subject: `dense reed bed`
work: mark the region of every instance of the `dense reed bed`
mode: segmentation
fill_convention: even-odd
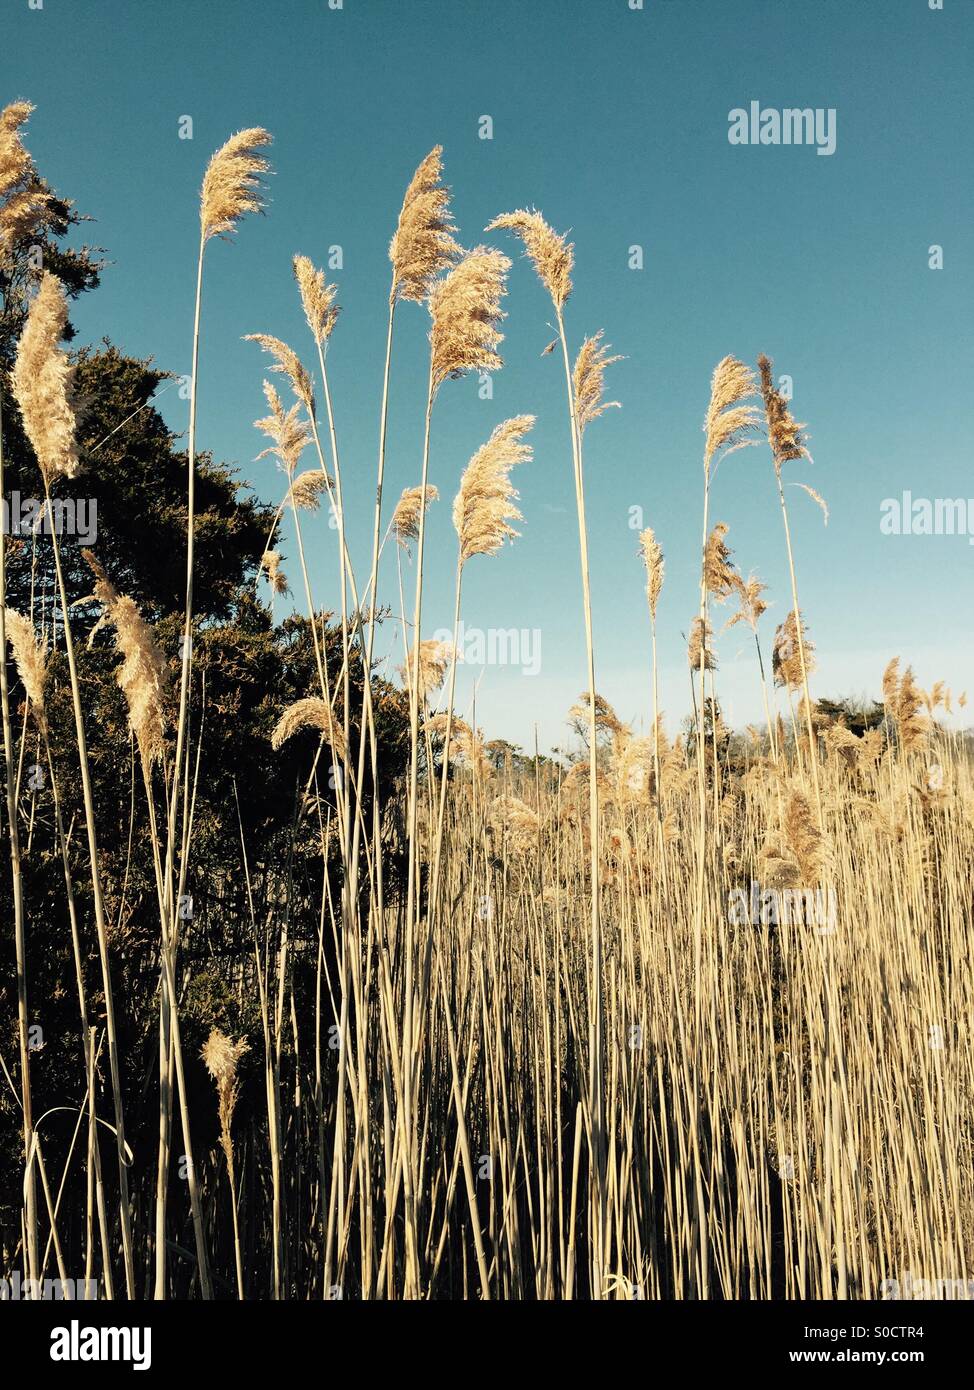
[[[974,1264],[972,859],[974,798],[970,741],[945,722],[953,698],[941,684],[926,692],[892,659],[879,704],[863,709],[813,698],[814,648],[801,610],[785,481],[808,455],[805,432],[778,391],[770,360],[721,359],[701,400],[704,428],[699,609],[688,632],[686,724],[671,737],[658,710],[657,627],[665,610],[665,514],[639,537],[645,567],[648,737],[638,736],[598,693],[585,488],[584,440],[607,408],[606,377],[616,360],[597,330],[570,349],[573,246],[534,210],[500,214],[483,235],[517,238],[550,296],[565,383],[564,464],[574,483],[586,661],[571,757],[517,757],[455,712],[456,646],[422,636],[427,506],[456,487],[455,641],[467,565],[498,564],[521,519],[511,470],[531,464],[531,415],[501,421],[457,479],[430,475],[439,394],[463,374],[498,370],[510,260],[499,244],[461,248],[436,148],[409,182],[393,232],[371,554],[353,559],[345,532],[340,433],[327,362],[341,347],[337,287],[303,254],[292,263],[309,336],[296,346],[259,331],[268,414],[256,423],[287,482],[254,575],[271,595],[285,590],[278,528],[293,519],[303,681],[265,691],[266,753],[293,759],[294,789],[285,834],[254,844],[233,777],[212,817],[232,856],[220,869],[205,857],[200,776],[222,707],[205,705],[207,613],[198,603],[198,512],[197,377],[207,264],[261,205],[269,134],[250,128],[215,153],[202,184],[185,497],[185,603],[153,622],[117,586],[103,553],[87,552],[88,591],[72,593],[56,530],[30,541],[51,551],[53,591],[31,583],[28,612],[8,605],[0,549],[0,631],[9,891],[3,968],[15,970],[0,1033],[4,1117],[21,1150],[3,1203],[1,1278],[97,1278],[101,1297],[269,1299],[820,1299],[877,1297],[903,1275],[966,1282]],[[84,466],[92,490],[99,482],[83,440],[63,284],[50,268],[31,276],[13,369],[0,379],[3,420],[16,412],[47,501]],[[780,512],[792,607],[768,645],[762,582],[740,572],[714,508],[720,460],[743,446],[766,450],[766,486],[754,502]],[[424,436],[416,482],[391,504],[383,489],[397,315],[429,314]],[[99,838],[104,743],[87,655],[104,628],[117,652],[104,668],[127,717],[129,852],[124,878]],[[0,114],[0,255],[11,264],[30,241],[49,196],[21,141],[30,106],[17,102]],[[714,621],[750,629],[765,724],[734,733],[721,720]],[[50,956],[75,999],[61,1095],[53,1096],[31,1033]],[[376,630],[392,613],[408,653],[396,691],[374,673]],[[330,592],[316,595],[305,555],[327,501],[332,518]],[[58,896],[37,901],[30,866],[45,856],[60,867]],[[385,546],[400,558],[398,593],[377,593]],[[140,846],[140,895],[128,885]]]

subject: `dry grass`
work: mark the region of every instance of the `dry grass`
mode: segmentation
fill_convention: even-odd
[[[339,533],[343,671],[328,671],[313,625],[318,688],[279,712],[273,747],[310,728],[342,764],[332,795],[299,798],[295,825],[318,822],[323,864],[318,938],[304,962],[316,977],[315,1019],[299,1018],[288,910],[291,862],[279,864],[267,921],[250,920],[254,950],[223,983],[236,1001],[257,1000],[262,1036],[260,1104],[241,1125],[239,1067],[247,1046],[214,1027],[203,1053],[215,1086],[226,1191],[216,1150],[193,1158],[178,1017],[192,979],[181,955],[189,929],[177,917],[193,852],[190,768],[200,752],[186,719],[192,660],[183,659],[177,727],[163,728],[163,658],[138,611],[96,567],[97,588],[125,659],[119,673],[141,757],[159,910],[158,1124],[154,1159],[130,1169],[124,1146],[112,995],[92,799],[84,802],[121,1171],[106,1211],[95,1108],[104,1106],[78,970],[90,1143],[72,1159],[88,1179],[82,1258],[112,1288],[143,1296],[546,1299],[869,1298],[905,1270],[966,1280],[974,1264],[972,861],[974,857],[974,783],[969,744],[937,720],[948,693],[924,690],[893,661],[884,676],[885,724],[861,736],[811,703],[813,664],[791,569],[793,607],[773,643],[773,675],[786,700],[787,730],[765,680],[760,631],[764,586],[737,573],[722,523],[709,527],[710,492],[720,458],[758,438],[757,376],[733,356],[716,367],[706,419],[701,605],[689,633],[692,747],[666,738],[656,704],[656,626],[665,616],[663,549],[652,529],[640,537],[652,631],[652,737],[640,740],[596,692],[582,434],[604,410],[602,333],[584,339],[572,370],[562,312],[570,293],[574,248],[536,213],[513,212],[490,225],[519,235],[552,299],[564,358],[569,430],[564,453],[576,485],[588,668],[574,722],[584,747],[571,764],[491,762],[482,731],[453,715],[454,647],[422,638],[423,554],[433,400],[449,377],[498,369],[508,258],[487,246],[460,255],[437,147],[409,183],[395,235],[371,577],[362,592],[375,605],[395,306],[425,302],[432,320],[422,480],[393,509],[387,534],[417,547],[409,661],[409,776],[368,824],[359,794],[381,755],[369,685],[356,732],[349,728],[348,672],[353,647],[370,662],[375,622],[364,623],[352,559]],[[293,265],[319,364],[334,480],[326,469],[311,374],[296,351],[268,334],[252,335],[295,391],[289,410],[270,386],[264,430],[286,471],[309,617],[318,614],[305,565],[298,513],[311,525],[323,490],[341,506],[339,452],[321,346],[340,352],[335,290],[305,257]],[[58,345],[64,309],[54,277],[44,276],[24,336],[13,386],[46,482],[75,465],[70,363]],[[528,458],[529,415],[501,424],[464,472],[453,513],[459,542],[455,618],[464,563],[499,551],[519,516],[509,470]],[[767,722],[747,743],[720,721],[709,601],[734,597],[755,638]],[[215,155],[203,183],[196,323],[205,244],[260,208],[265,131],[238,134]],[[25,1120],[24,1243],[15,1258],[42,1274],[59,1223],[34,1190],[43,1155],[31,1132],[26,979],[20,979],[21,1091]],[[807,457],[803,432],[772,385],[770,361],[761,358],[759,381],[791,560],[781,465]],[[43,720],[45,646],[28,618],[7,611],[6,629],[25,690]],[[187,1200],[172,1174],[172,1110],[178,1100],[196,1248],[177,1271],[165,1251]],[[3,692],[19,975],[24,959],[14,769],[22,754]],[[408,887],[387,885],[385,817],[405,828]],[[190,469],[185,636],[192,631],[195,374]],[[28,106],[17,106],[0,123],[12,160]],[[71,673],[81,774],[87,759],[73,655]],[[276,592],[285,584],[271,536],[262,564]],[[301,453],[314,444],[321,470],[295,476]],[[58,811],[58,835],[75,923],[67,842]],[[426,709],[450,672],[445,713]],[[241,870],[249,891],[254,847],[241,844]],[[10,198],[23,187],[14,159]]]

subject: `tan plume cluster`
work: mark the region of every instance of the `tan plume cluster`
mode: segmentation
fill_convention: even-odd
[[[394,511],[390,525],[398,544],[407,548],[410,541],[418,540],[420,520],[424,506],[428,508],[431,503],[439,498],[438,489],[429,483],[424,490],[422,484],[404,489]]]
[[[458,760],[470,768],[475,780],[488,778],[491,774],[493,769],[487,754],[485,742],[479,731],[471,728],[462,718],[454,716],[452,721],[451,736],[450,761]],[[431,735],[445,739],[447,715],[442,712],[426,720],[424,726]]]
[[[319,697],[307,697],[292,703],[282,714],[271,735],[272,748],[276,751],[289,739],[307,727],[319,730],[336,755],[343,761],[347,761],[347,751],[343,728],[334,717],[330,704]]]
[[[784,398],[773,383],[773,361],[762,353],[758,359],[768,436],[776,471],[780,475],[782,464],[803,457],[812,460],[805,443],[805,426],[795,421]]]
[[[124,659],[115,676],[125,698],[130,727],[136,739],[143,760],[147,768],[162,754],[164,739],[163,701],[167,677],[167,664],[150,628],[144,621],[134,600],[126,596],[120,596],[110,582],[101,564],[89,549],[82,554],[95,576],[95,597],[103,605],[105,619],[115,628],[117,647]]]
[[[705,547],[703,572],[706,592],[721,602],[734,591],[738,577],[731,560],[731,551],[724,541],[729,529],[725,523],[717,523],[708,537]]]
[[[45,718],[45,693],[48,649],[45,641],[37,637],[32,623],[16,610],[6,606],[5,611],[6,635],[12,649],[17,670],[38,723],[42,726]]]
[[[0,112],[0,266],[5,263],[16,245],[33,230],[50,199],[38,183],[33,163],[20,138],[20,127],[26,123],[34,108],[29,102],[19,101],[10,104]]]
[[[406,663],[399,667],[399,674],[405,685],[409,687],[413,674],[417,679],[420,700],[424,700],[441,687],[454,655],[454,647],[452,643],[435,639],[424,639],[419,646],[418,665],[415,645],[410,648]]]
[[[694,669],[699,669],[702,661],[705,672],[717,669],[717,659],[712,647],[712,633],[710,621],[697,616],[692,620],[688,649],[688,665]]]
[[[29,310],[11,374],[11,387],[21,413],[25,431],[33,449],[45,481],[49,486],[58,476],[75,477],[79,469],[73,392],[75,369],[59,344],[67,323],[67,302],[61,282],[53,273],[45,271]]]
[[[608,356],[608,345],[602,345],[603,331],[601,330],[593,336],[585,339],[575,361],[573,372],[573,388],[576,411],[576,423],[580,437],[588,424],[610,408],[619,408],[620,403],[615,401],[604,402],[604,374],[607,367],[623,359],[619,355]]]
[[[233,134],[211,158],[202,183],[200,211],[202,236],[205,242],[214,236],[230,236],[238,223],[246,214],[263,212],[263,186],[260,180],[270,171],[269,163],[257,151],[273,142],[270,134],[262,128],[249,128]]]
[[[804,653],[805,674],[811,675],[815,668],[814,645],[810,642],[801,614],[792,609],[776,630],[772,651],[772,667],[775,685],[795,692],[803,684],[802,665],[802,653]]]
[[[801,482],[796,482],[790,485],[800,488],[816,502],[823,514],[823,522],[827,527],[830,514],[828,504],[823,496],[808,484]]]
[[[277,458],[290,478],[310,441],[310,434],[308,424],[300,418],[300,404],[296,404],[286,411],[278,394],[272,383],[264,381],[263,389],[271,414],[254,422],[254,426],[272,440],[272,445],[258,454],[258,459],[272,456]]]
[[[287,593],[289,586],[285,575],[281,568],[282,556],[278,551],[267,550],[261,558],[261,568],[266,574],[268,582],[274,594],[282,595]]]
[[[432,322],[430,335],[432,383],[435,390],[448,378],[459,378],[469,371],[498,371],[504,363],[496,350],[503,339],[498,326],[504,315],[499,304],[506,291],[506,278],[511,262],[498,251],[481,246],[471,251],[443,278],[436,283],[429,295],[429,306]]]
[[[757,384],[751,369],[733,356],[727,356],[719,362],[713,373],[710,399],[703,427],[706,438],[704,460],[705,470],[708,474],[715,456],[729,454],[754,442],[748,436],[756,429],[759,416],[758,406],[744,403],[757,393]]]
[[[531,459],[532,448],[521,441],[523,437],[534,425],[534,416],[519,416],[504,421],[495,428],[489,439],[472,457],[462,476],[459,490],[453,504],[453,520],[460,544],[460,564],[476,554],[494,555],[507,539],[514,539],[518,534],[509,523],[523,518],[514,503],[518,496],[510,481],[510,469]]]
[[[532,261],[538,275],[551,297],[556,310],[560,313],[572,290],[573,246],[564,236],[555,232],[538,211],[518,210],[496,217],[484,230],[488,232],[500,229],[510,229],[523,241],[526,254]]]
[[[501,834],[508,849],[515,857],[522,857],[537,851],[540,822],[537,813],[522,800],[512,795],[506,795],[495,799],[491,807],[491,820],[496,830]]]
[[[740,622],[746,622],[755,633],[759,620],[767,610],[768,606],[763,597],[767,587],[753,574],[745,581],[736,571],[733,578],[733,589],[738,601],[738,609],[728,620],[725,626],[729,628]]]
[[[271,370],[285,374],[295,395],[307,410],[310,416],[314,416],[315,411],[313,390],[311,379],[296,353],[287,344],[273,336],[264,334],[245,334],[245,341],[254,341],[274,358],[275,364]]]
[[[452,234],[455,229],[449,207],[449,190],[442,185],[442,147],[436,146],[421,163],[408,186],[399,216],[397,228],[389,246],[389,257],[393,267],[391,298],[422,303],[427,297],[437,276],[454,264],[464,253]]]
[[[841,722],[829,721],[822,730],[822,736],[828,752],[836,757],[846,768],[851,769],[860,763],[862,740]]]
[[[652,618],[655,622],[658,603],[661,593],[665,571],[665,562],[663,553],[652,529],[648,527],[640,533],[639,540],[640,550],[646,571],[647,579],[646,593]]]
[[[320,345],[328,341],[335,327],[340,311],[335,301],[338,293],[337,286],[328,284],[323,270],[316,268],[308,257],[301,255],[294,255],[292,265],[293,271],[298,287],[306,320],[316,343]]]
[[[858,760],[860,764],[867,767],[874,766],[880,759],[883,753],[886,740],[885,730],[880,727],[866,731],[859,741]]]
[[[651,801],[655,784],[654,740],[650,736],[632,737],[630,729],[626,728],[613,740],[612,769],[615,783],[614,790],[617,801]]]
[[[950,714],[951,700],[951,694],[949,689],[942,680],[938,680],[933,685],[930,690],[921,692],[923,704],[929,715],[933,715],[942,704],[946,712]]]
[[[762,852],[762,858],[765,874],[774,887],[800,888],[821,889],[830,864],[830,852],[828,842],[820,830],[808,800],[802,791],[792,790],[786,802],[780,828],[780,837],[767,843]]]
[[[615,737],[621,734],[626,728],[609,702],[596,691],[594,701],[590,701],[589,692],[584,691],[578,696],[578,701],[568,712],[567,720],[578,736],[588,736],[591,720],[591,704],[594,704],[596,736],[607,734]]]
[[[288,500],[294,510],[317,511],[320,505],[321,494],[328,489],[330,479],[319,469],[308,469],[292,479],[288,494]]]
[[[930,721],[921,711],[924,701],[924,693],[917,685],[910,667],[900,674],[900,658],[893,658],[884,672],[882,685],[885,712],[895,726],[898,739],[904,751],[910,751],[920,745],[930,728]]]
[[[217,1089],[220,1129],[220,1142],[228,1164],[232,1171],[233,1159],[231,1136],[232,1120],[239,1096],[238,1070],[240,1059],[250,1048],[245,1038],[233,1043],[220,1029],[213,1027],[201,1051],[201,1057]]]

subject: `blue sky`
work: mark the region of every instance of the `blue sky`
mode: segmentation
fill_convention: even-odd
[[[752,362],[764,350],[794,382],[794,413],[809,425],[814,468],[791,466],[829,500],[829,527],[804,492],[789,489],[800,593],[819,661],[816,694],[876,693],[889,656],[913,662],[919,682],[974,689],[970,598],[974,550],[966,536],[882,536],[879,507],[885,497],[972,498],[973,376],[972,5],[958,0],[931,11],[927,0],[650,0],[637,12],[624,0],[345,0],[341,11],[320,0],[169,0],[165,3],[1,0],[0,99],[36,102],[27,140],[44,175],[95,220],[88,236],[109,251],[102,287],[77,307],[81,340],[111,339],[175,372],[189,371],[199,182],[209,156],[234,129],[263,124],[275,135],[269,213],[207,251],[199,442],[236,466],[264,499],[278,501],[282,479],[268,462],[255,463],[266,361],[243,334],[268,331],[309,352],[289,269],[294,251],[323,263],[331,246],[342,246],[341,317],[328,363],[341,443],[350,541],[361,582],[367,573],[389,269],[386,249],[409,175],[433,144],[442,143],[461,240],[473,246],[494,214],[533,205],[576,242],[575,290],[565,315],[572,348],[599,328],[625,360],[610,370],[609,395],[623,404],[592,425],[585,440],[598,687],[624,718],[649,724],[649,629],[632,517],[656,528],[668,565],[659,618],[662,701],[671,731],[688,708],[684,634],[696,604],[702,483],[701,428],[713,365],[728,352]],[[564,383],[557,355],[539,356],[552,335],[550,302],[511,243],[493,238],[515,257],[494,399],[480,400],[476,379],[444,385],[434,416],[431,479],[442,493],[430,516],[425,636],[450,623],[455,549],[449,506],[466,460],[504,417],[535,413],[535,460],[516,472],[524,518],[521,538],[494,558],[474,558],[464,575],[466,626],[540,631],[542,669],[533,677],[510,665],[462,670],[457,700],[493,735],[544,747],[566,741],[565,712],[584,684],[583,628]],[[712,517],[727,522],[736,560],[771,586],[764,648],[790,606],[782,526],[766,447],[736,453],[716,474]],[[428,317],[419,305],[398,313],[386,496],[419,481]],[[728,113],[754,100],[766,108],[835,108],[837,149],[729,144]],[[719,689],[736,724],[761,717],[753,648],[737,627],[720,639]],[[310,542],[316,599],[336,603],[336,535],[319,519]],[[158,403],[173,429],[185,429],[187,406],[171,388]],[[390,546],[380,598],[397,603],[395,561]],[[403,657],[391,625],[386,638],[390,667]],[[929,269],[929,246],[943,246],[944,269]],[[629,269],[631,245],[643,247],[644,269]],[[193,140],[177,137],[182,116],[193,118]],[[479,139],[481,116],[493,118],[493,140]]]

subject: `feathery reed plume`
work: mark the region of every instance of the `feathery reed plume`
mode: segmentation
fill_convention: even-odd
[[[522,800],[512,795],[496,797],[491,806],[490,813],[491,821],[496,831],[502,836],[508,848],[515,856],[522,857],[530,854],[537,849],[540,823],[537,813]]]
[[[200,213],[202,238],[204,242],[215,236],[227,237],[233,233],[238,222],[248,213],[261,213],[264,207],[262,178],[270,171],[269,162],[256,151],[272,143],[272,136],[260,127],[243,130],[233,135],[213,155],[206,170],[201,191]]]
[[[17,101],[0,110],[0,265],[5,264],[17,243],[30,233],[50,199],[37,182],[33,163],[20,138],[20,127],[26,123],[34,109],[30,102]]]
[[[271,456],[276,457],[290,478],[303,452],[310,442],[310,432],[307,423],[300,419],[300,403],[285,410],[278,393],[273,385],[265,380],[262,386],[271,412],[269,416],[256,420],[253,425],[273,441],[272,445],[257,456],[258,460]]]
[[[717,659],[711,647],[712,632],[709,620],[695,616],[692,622],[688,648],[688,662],[690,667],[712,671],[717,668]]]
[[[473,456],[464,471],[453,507],[453,522],[460,542],[460,565],[476,554],[490,555],[496,553],[507,539],[519,535],[509,523],[523,518],[514,503],[519,495],[511,485],[509,475],[512,467],[530,460],[532,453],[531,446],[522,443],[522,438],[534,425],[534,416],[519,416],[504,421],[495,428],[489,439]]]
[[[484,230],[510,229],[523,241],[526,255],[532,260],[538,275],[551,297],[557,312],[561,312],[572,290],[573,246],[564,235],[556,233],[537,210],[518,210],[496,217]]]
[[[431,378],[434,391],[447,379],[457,379],[472,370],[486,372],[500,369],[504,363],[496,350],[503,338],[497,326],[505,315],[499,306],[506,291],[506,278],[511,262],[502,253],[480,245],[469,252],[448,274],[434,285],[429,294],[429,309],[432,321],[430,336],[431,350]]]
[[[394,510],[390,525],[398,544],[406,549],[410,541],[418,540],[420,517],[423,509],[439,498],[439,492],[435,485],[428,484],[425,489],[420,485],[405,488]]]
[[[45,692],[48,650],[46,642],[37,638],[32,623],[17,611],[8,606],[5,609],[6,635],[12,649],[17,670],[36,718],[40,724],[45,718]]]
[[[321,494],[327,489],[329,479],[318,469],[308,469],[293,479],[288,492],[288,501],[294,510],[317,511],[320,506]]]
[[[805,425],[796,423],[784,398],[773,383],[773,362],[767,355],[761,354],[758,359],[762,395],[764,402],[768,438],[776,472],[780,478],[782,464],[803,457],[812,460],[805,443]]]
[[[32,173],[32,161],[20,139],[20,127],[25,124],[35,109],[32,103],[25,101],[14,101],[0,111],[0,198],[5,198],[11,190]]]
[[[308,257],[297,254],[293,257],[292,265],[307,323],[317,346],[328,341],[336,325],[340,310],[335,302],[338,291],[337,286],[327,284],[324,270],[316,268]]]
[[[163,699],[166,684],[167,664],[151,630],[144,621],[135,602],[129,597],[119,595],[109,581],[101,564],[89,549],[81,552],[95,576],[95,596],[102,605],[109,621],[115,628],[117,649],[122,653],[123,661],[116,673],[116,680],[124,695],[128,711],[129,723],[146,766],[150,766],[162,754],[164,739]]]
[[[733,591],[738,599],[738,609],[728,620],[724,627],[730,628],[741,622],[746,622],[755,634],[760,619],[769,607],[762,597],[768,587],[753,574],[745,581],[738,573],[734,572],[732,582]]]
[[[442,685],[451,662],[455,657],[455,646],[450,642],[433,639],[424,639],[419,646],[417,679],[420,699],[424,700]],[[403,681],[408,687],[410,675],[417,662],[415,643],[410,649],[405,663],[397,669]]]
[[[665,563],[663,553],[651,528],[647,528],[640,533],[639,541],[642,558],[645,566],[647,578],[646,592],[652,619],[655,621],[658,603],[661,593],[665,571]]]
[[[55,275],[45,270],[29,310],[11,374],[11,387],[21,412],[24,427],[47,487],[59,476],[74,478],[79,471],[73,391],[75,372],[66,352],[58,346],[67,322],[67,302],[61,283]]]
[[[397,226],[389,247],[389,258],[393,266],[393,277],[390,301],[400,300],[425,301],[436,277],[456,262],[464,253],[452,234],[455,229],[449,206],[449,190],[442,185],[442,146],[436,146],[419,165],[406,191]]]
[[[602,346],[603,329],[593,336],[585,339],[575,361],[573,372],[573,385],[576,408],[576,421],[580,438],[588,424],[610,408],[620,408],[620,402],[603,400],[604,386],[604,372],[607,367],[621,360],[620,356],[608,356],[608,346]]]
[[[910,666],[900,675],[900,658],[891,659],[884,672],[882,683],[884,707],[887,715],[894,723],[899,743],[906,753],[918,747],[930,729],[930,719],[920,712],[924,702],[924,693],[916,684]]]
[[[791,793],[786,806],[783,825],[786,844],[796,860],[800,882],[809,887],[820,885],[827,860],[827,845],[824,837],[815,824],[810,806],[805,796],[797,790]]]
[[[213,1027],[202,1049],[201,1057],[216,1086],[220,1129],[220,1144],[225,1156],[230,1186],[238,1296],[242,1301],[245,1295],[242,1256],[237,1207],[237,1194],[232,1137],[232,1121],[239,1097],[239,1086],[237,1075],[240,1059],[250,1046],[245,1038],[233,1043],[220,1029]]]
[[[929,715],[934,714],[941,704],[949,705],[949,691],[942,680],[937,680],[928,692],[922,690],[921,695],[922,701]]]
[[[447,723],[451,724],[452,734],[448,756],[444,744],[444,755],[452,763],[456,758],[471,769],[475,779],[487,778],[494,770],[486,753],[486,746],[480,731],[471,728],[464,720],[455,715],[451,718],[444,712],[432,716],[424,722],[424,728],[431,735],[445,739]]]
[[[792,692],[797,691],[803,684],[803,670],[807,674],[815,670],[814,647],[807,635],[807,629],[800,614],[793,608],[776,630],[772,652],[772,667],[775,684]],[[801,654],[804,650],[804,668]]]
[[[607,733],[614,736],[621,734],[627,729],[609,702],[596,691],[594,699],[595,725],[597,734]],[[578,702],[569,709],[567,720],[578,735],[585,736],[590,717],[590,701],[589,692],[583,691],[578,698]]]
[[[306,728],[316,728],[326,736],[326,740],[338,757],[345,761],[347,756],[344,732],[340,724],[335,720],[330,704],[319,697],[307,697],[292,703],[282,714],[271,735],[272,748],[277,752],[285,741]]]
[[[713,373],[710,399],[703,427],[706,438],[704,458],[705,472],[709,475],[712,462],[718,455],[725,456],[754,442],[747,437],[755,429],[759,415],[758,406],[743,404],[758,391],[752,370],[739,360],[729,355],[718,363]]]
[[[281,569],[282,558],[280,552],[270,550],[265,552],[261,559],[260,568],[266,573],[267,579],[273,593],[281,595],[286,594],[289,589],[288,583],[285,575]]]
[[[793,888],[821,888],[830,863],[830,845],[816,823],[809,803],[805,795],[797,790],[792,790],[781,814],[779,834],[768,841],[761,851],[760,858],[767,881],[776,887]]]
[[[738,577],[731,560],[732,553],[725,543],[728,527],[723,523],[718,523],[711,532],[705,545],[704,564],[704,582],[708,593],[721,602],[734,591]]]
[[[842,724],[830,721],[823,730],[823,738],[828,751],[836,755],[848,769],[858,765],[862,751],[862,740]]]
[[[233,1043],[219,1028],[213,1027],[201,1051],[201,1057],[217,1089],[220,1127],[220,1143],[230,1167],[233,1163],[231,1126],[239,1095],[237,1073],[240,1059],[250,1046],[245,1038]]]
[[[816,490],[806,483],[800,482],[795,482],[790,485],[799,488],[806,492],[816,503],[822,511],[824,525],[827,526],[829,519],[829,508],[827,502]]]
[[[257,342],[261,348],[274,358],[275,364],[271,370],[284,374],[288,380],[296,397],[306,408],[310,416],[314,416],[315,410],[313,388],[310,376],[294,351],[287,344],[273,336],[265,334],[247,334],[243,340]]]
[[[650,775],[654,764],[655,737],[633,737],[630,729],[626,726],[613,740],[611,767],[614,778],[616,800],[648,799],[654,784]]]

